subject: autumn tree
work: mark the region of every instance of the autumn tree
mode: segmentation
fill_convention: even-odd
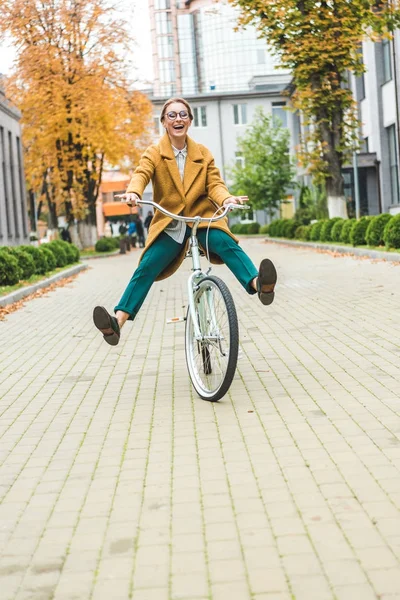
[[[94,229],[96,220],[95,207],[105,161],[112,166],[124,163],[126,168],[138,161],[138,156],[148,143],[147,134],[150,128],[151,104],[143,94],[133,90],[127,76],[127,68],[124,53],[132,42],[127,30],[127,24],[118,19],[115,10],[107,0],[29,0],[3,0],[0,9],[0,30],[11,35],[16,44],[17,54],[15,73],[8,82],[8,94],[21,111],[28,187],[48,203],[51,226],[56,227],[58,214],[65,214],[69,223],[78,218],[81,231],[85,230],[84,223]]]
[[[240,24],[255,24],[261,37],[265,38],[280,59],[281,65],[292,70],[294,92],[292,100],[294,108],[300,110],[304,117],[307,133],[301,149],[300,158],[307,164],[317,183],[325,182],[330,217],[347,215],[342,172],[342,166],[355,146],[359,124],[357,119],[352,93],[347,83],[348,71],[360,76],[365,69],[359,50],[362,40],[367,37],[374,40],[384,37],[390,37],[393,30],[400,22],[399,0],[229,0],[241,10]]]
[[[289,133],[287,129],[281,126],[281,123],[273,119],[271,115],[265,113],[262,108],[258,107],[255,112],[254,118],[243,136],[237,139],[237,147],[243,159],[243,163],[237,165],[231,169],[230,174],[233,179],[233,183],[230,187],[235,194],[249,195],[249,204],[253,209],[266,209],[271,217],[284,199],[288,189],[293,183],[295,173],[289,152]]]

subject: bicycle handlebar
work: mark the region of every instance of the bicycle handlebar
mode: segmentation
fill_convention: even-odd
[[[216,217],[206,218],[198,216],[192,217],[186,217],[172,213],[164,208],[160,205],[150,200],[143,200],[141,199],[136,201],[137,204],[143,204],[152,206],[159,210],[164,214],[174,219],[186,222],[213,222],[218,221],[224,218],[230,210],[248,208],[243,205],[233,204],[229,204],[225,206],[222,214]]]

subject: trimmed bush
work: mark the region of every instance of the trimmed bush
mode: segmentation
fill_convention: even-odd
[[[353,246],[358,246],[366,244],[366,232],[371,221],[371,217],[365,216],[354,222],[350,232],[350,241]]]
[[[340,237],[340,241],[343,243],[350,243],[350,233],[353,226],[356,220],[353,218],[351,219],[345,220],[345,223],[343,224]]]
[[[240,223],[235,223],[230,227],[230,231],[235,234],[236,233],[238,233],[241,225]],[[115,239],[113,238],[102,238],[105,239]],[[100,239],[99,241],[101,241]]]
[[[320,241],[321,230],[325,222],[325,220],[320,220],[313,224],[311,229],[310,236],[310,240],[313,241]]]
[[[264,234],[268,234],[269,232],[269,226],[267,223],[266,225],[262,225],[260,228],[259,233]]]
[[[387,222],[384,231],[384,239],[385,243],[388,247],[395,248],[400,248],[400,213]]]
[[[16,257],[21,272],[20,279],[29,279],[35,272],[35,263],[33,258],[31,254],[25,250],[21,249],[21,247],[13,247],[11,250],[12,254]]]
[[[282,231],[281,235],[286,238],[290,239],[294,239],[295,231],[298,225],[294,219],[285,219],[285,220],[281,227],[281,231]]]
[[[336,217],[325,221],[322,226],[321,228],[320,237],[320,241],[327,242],[332,241],[332,237],[331,236],[334,225],[340,220],[342,220],[338,217]]]
[[[49,243],[50,248],[49,248],[51,251],[51,247],[56,245],[63,250],[66,256],[66,265],[71,264],[75,262],[75,252],[73,248],[72,244],[62,240],[55,240]]]
[[[295,233],[295,239],[308,241],[310,239],[311,225],[301,225],[296,228]]]
[[[334,224],[331,231],[331,238],[333,242],[340,242],[341,240],[341,234],[343,226],[346,220],[342,219],[338,219]]]
[[[56,269],[57,265],[56,259],[54,254],[53,253],[47,246],[47,244],[43,244],[43,245],[39,247],[39,250],[44,257],[46,261],[47,266],[46,271],[52,271]]]
[[[51,244],[56,244],[64,250],[66,254],[67,258],[67,264],[71,264],[75,262],[75,257],[76,255],[73,244],[67,242],[63,240],[57,240],[51,241]]]
[[[383,237],[385,228],[387,224],[393,217],[392,215],[386,213],[376,216],[372,217],[367,229],[365,237],[367,244],[371,246],[377,246],[384,245],[384,241]]]
[[[35,274],[45,274],[48,269],[47,261],[45,255],[41,252],[39,248],[32,246],[20,246],[20,248],[29,253],[32,257],[34,261],[35,265]]]
[[[277,219],[273,221],[272,221],[269,227],[269,235],[272,237],[280,237],[281,235],[280,229],[282,224],[284,221],[284,219]]]
[[[261,225],[257,222],[253,222],[253,223],[248,224],[248,229],[247,233],[250,234],[258,234],[260,230]]]
[[[21,277],[22,272],[19,266],[17,258],[10,252],[0,249],[0,286],[7,286],[17,284]]]
[[[298,226],[303,225],[309,225],[311,221],[314,217],[314,212],[312,209],[305,207],[301,208],[299,208],[296,212],[294,216],[295,221],[297,222]]]
[[[63,247],[58,242],[52,241],[54,242],[47,243],[46,246],[54,255],[56,262],[57,267],[63,267],[67,265],[68,264],[68,260],[67,255]]]
[[[105,238],[105,237],[98,240],[95,245],[95,250],[98,252],[109,252],[115,249],[114,244],[112,240],[114,238]],[[241,224],[236,224],[239,225]]]

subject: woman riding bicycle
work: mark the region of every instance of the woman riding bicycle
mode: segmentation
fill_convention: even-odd
[[[248,198],[232,196],[221,178],[210,151],[204,146],[193,141],[187,134],[193,119],[192,111],[188,102],[181,98],[171,98],[164,104],[160,119],[166,131],[160,142],[149,147],[143,154],[126,191],[121,197],[130,205],[136,205],[151,179],[153,187],[154,201],[170,212],[188,217],[197,216],[211,218],[219,208],[228,204],[241,204]],[[172,219],[156,210],[149,230],[145,248],[138,265],[119,303],[114,309],[115,317],[110,315],[104,307],[96,306],[93,312],[94,324],[102,333],[106,342],[116,346],[120,338],[120,330],[126,321],[134,319],[145,299],[154,281],[166,278],[176,271],[185,256],[186,244],[190,236],[190,228],[184,222]],[[249,294],[258,294],[262,304],[267,305],[272,304],[277,276],[273,263],[268,259],[262,259],[259,270],[239,245],[238,241],[228,228],[227,218],[211,224],[206,244],[207,223],[200,224],[197,235],[203,250],[208,245],[211,263],[226,264]]]

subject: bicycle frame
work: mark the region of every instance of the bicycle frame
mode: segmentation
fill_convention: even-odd
[[[247,207],[242,205],[230,204],[224,207],[223,213],[219,217],[205,218],[198,216],[189,218],[174,214],[165,209],[155,202],[148,200],[138,200],[137,204],[144,204],[152,206],[167,216],[177,220],[193,223],[191,234],[189,241],[189,250],[187,255],[191,257],[193,266],[192,270],[193,272],[189,277],[187,287],[189,308],[194,326],[196,340],[200,342],[205,338],[201,333],[196,317],[194,294],[198,287],[198,282],[207,275],[201,270],[199,242],[197,238],[197,231],[198,227],[201,222],[206,222],[210,223],[218,221],[224,218],[230,210]],[[209,297],[211,311],[213,323],[212,323],[215,334],[218,327],[215,320],[215,312]],[[218,336],[214,335],[213,337],[217,342]]]

